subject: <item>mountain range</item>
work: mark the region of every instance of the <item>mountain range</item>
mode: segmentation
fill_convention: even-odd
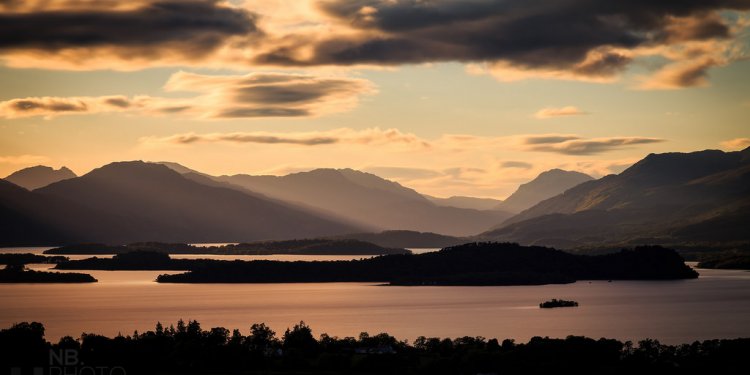
[[[217,181],[226,182],[269,197],[334,213],[347,220],[375,231],[386,230],[406,230],[438,233],[456,236],[472,235],[486,230],[492,227],[494,223],[500,222],[512,216],[510,213],[498,210],[480,210],[437,205],[419,193],[394,182],[386,180],[372,174],[349,169],[317,169],[311,171],[291,174],[284,176],[262,176],[240,175],[216,177]]]
[[[155,240],[169,242],[239,242],[272,239],[301,238],[327,236],[364,230],[361,227],[319,216],[291,205],[264,199],[229,188],[205,185],[191,180],[160,164],[137,162],[116,162],[94,170],[81,177],[60,181],[31,192],[5,181],[1,186],[0,203],[3,223],[14,225],[2,230],[2,242],[6,244],[91,242],[120,243]]]
[[[211,176],[175,163],[119,162],[109,164],[78,177],[66,168],[33,167],[15,173],[0,182],[0,245],[29,245],[101,242],[113,244],[146,241],[179,242],[241,242],[318,237],[359,239],[393,247],[438,247],[479,240],[505,241],[568,248],[639,245],[646,244],[709,246],[750,242],[746,226],[750,219],[750,149],[734,152],[711,150],[688,153],[651,154],[621,173],[596,180],[582,173],[558,170],[547,171],[522,186],[504,201],[466,197],[433,198],[375,175],[349,169],[320,169],[283,176]],[[48,185],[31,189],[50,180]]]
[[[750,241],[750,233],[747,229],[750,217],[750,148],[742,151],[730,152],[711,150],[688,153],[651,154],[621,173],[577,185],[561,194],[543,201],[507,220],[498,228],[480,235],[487,239],[562,247],[595,246],[606,244],[676,244],[698,246],[744,242]]]

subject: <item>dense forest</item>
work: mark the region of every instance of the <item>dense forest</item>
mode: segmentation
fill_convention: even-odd
[[[555,283],[569,283],[577,280],[612,279],[626,280],[639,279],[650,279],[654,280],[695,278],[698,274],[685,264],[677,253],[672,250],[659,247],[641,247],[616,253],[596,256],[576,255],[549,248],[523,246],[507,243],[473,243],[447,248],[437,252],[421,254],[389,255],[350,261],[312,261],[308,262],[254,261],[229,261],[198,259],[171,259],[167,254],[151,252],[136,252],[120,254],[111,259],[92,258],[58,263],[57,269],[83,270],[185,270],[190,272],[173,275],[160,275],[156,281],[178,283],[271,283],[294,282],[386,282],[392,285],[535,285]]]
[[[713,340],[673,346],[646,339],[635,344],[612,339],[571,336],[564,339],[535,337],[524,343],[480,337],[439,338],[419,337],[412,343],[400,340],[386,333],[340,338],[322,334],[316,340],[311,327],[301,322],[279,335],[264,324],[252,324],[246,336],[238,328],[231,331],[222,327],[203,329],[198,321],[180,321],[166,328],[158,322],[154,330],[111,338],[92,333],[84,333],[79,338],[63,337],[56,343],[49,343],[44,336],[44,326],[39,323],[19,323],[0,331],[0,372],[9,373],[177,374],[373,374],[378,373],[401,374],[548,374],[553,373],[576,374],[746,374],[750,339]]]

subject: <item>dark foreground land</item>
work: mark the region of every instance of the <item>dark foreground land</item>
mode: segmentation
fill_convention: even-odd
[[[142,242],[125,245],[88,244],[70,245],[47,250],[43,253],[60,255],[83,254],[99,255],[104,254],[119,254],[136,251],[149,251],[170,254],[202,254],[225,255],[264,255],[285,254],[308,255],[372,255],[405,254],[411,253],[407,249],[378,246],[372,243],[353,239],[303,239],[299,240],[270,241],[224,245],[218,246],[197,246],[181,243]]]
[[[236,261],[171,259],[167,254],[148,252],[137,252],[118,255],[111,259],[94,258],[58,263],[57,269],[80,270],[187,270],[185,274],[159,275],[157,281],[167,283],[275,283],[298,282],[384,282],[394,285],[536,285],[556,283],[570,283],[579,280],[665,280],[694,278],[699,275],[684,263],[681,257],[672,250],[659,247],[641,247],[612,254],[594,256],[576,255],[545,247],[528,247],[506,243],[473,243],[447,248],[437,252],[414,255],[390,255],[358,260],[344,261],[283,262],[279,261]]]
[[[535,337],[526,343],[477,337],[465,337],[450,339],[420,337],[411,344],[384,333],[371,336],[364,332],[357,337],[338,338],[323,334],[316,340],[310,327],[301,322],[278,337],[271,329],[263,324],[253,324],[247,335],[220,327],[204,330],[197,321],[179,321],[176,326],[164,327],[159,323],[153,331],[111,338],[91,333],[83,333],[79,338],[65,337],[53,344],[45,340],[43,324],[37,323],[20,323],[0,331],[0,372],[14,374],[277,374],[551,374],[745,374],[747,369],[747,354],[750,350],[750,339],[710,340],[674,346],[664,345],[655,340],[644,340],[635,344],[611,339],[570,336],[564,339]]]

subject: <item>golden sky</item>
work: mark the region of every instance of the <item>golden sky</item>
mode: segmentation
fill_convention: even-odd
[[[714,148],[733,150],[750,146],[750,63],[747,59],[750,0],[660,2],[636,0],[626,2],[447,0],[258,0],[250,1],[104,0],[0,1],[0,176],[31,165],[67,166],[80,175],[114,160],[174,161],[210,174],[282,174],[321,167],[354,168],[371,172],[436,196],[466,195],[502,198],[540,172],[552,168],[576,170],[599,176],[618,172],[649,153]]]

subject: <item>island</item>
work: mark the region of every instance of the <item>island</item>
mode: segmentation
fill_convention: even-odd
[[[69,273],[53,272],[35,271],[26,269],[22,266],[13,265],[9,265],[0,271],[0,283],[90,283],[97,282],[97,279],[88,274],[80,273]]]
[[[577,255],[546,247],[524,246],[512,243],[497,243],[485,242],[449,247],[433,253],[387,255],[348,261],[231,261],[204,259],[172,259],[166,254],[155,252],[134,252],[121,254],[111,259],[92,258],[59,263],[55,268],[75,270],[185,270],[185,273],[158,276],[157,281],[164,283],[283,283],[306,282],[369,282],[408,286],[433,285],[455,286],[464,285],[534,285],[572,283],[578,280],[665,280],[695,278],[699,275],[683,262],[682,258],[673,250],[660,247],[640,247],[611,254],[595,256]]]
[[[38,264],[53,264],[63,262],[69,260],[67,257],[61,256],[47,256],[28,253],[2,253],[0,256],[0,264],[13,265]]]
[[[578,302],[574,301],[558,299],[553,299],[539,304],[540,309],[541,308],[548,308],[571,307],[577,307],[579,306]]]
[[[224,255],[270,255],[283,254],[306,255],[359,255],[368,256],[372,255],[409,254],[408,250],[401,248],[394,248],[379,246],[369,242],[353,239],[324,239],[308,239],[277,241],[267,241],[224,245],[220,246],[199,246],[181,243],[142,242],[125,245],[83,244],[63,246],[45,251],[44,254],[70,255],[74,254],[83,255],[118,254],[136,251],[145,251],[160,252],[168,254],[201,254]]]

